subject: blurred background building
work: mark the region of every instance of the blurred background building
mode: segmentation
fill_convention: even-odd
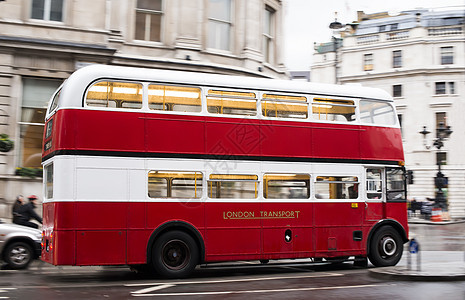
[[[80,67],[93,63],[205,72],[260,77],[287,78],[282,55],[282,32],[283,12],[281,0],[78,0],[0,0],[0,134],[7,134],[16,144],[11,152],[0,152],[0,218],[10,218],[12,202],[18,194],[36,194],[42,199],[41,159],[42,137],[46,105],[51,95],[70,74]]]
[[[465,156],[462,151],[465,146],[464,138],[465,128],[465,10],[433,10],[419,9],[392,16],[385,12],[373,14],[358,13],[358,21],[343,25],[340,33],[335,32],[331,42],[315,45],[314,61],[311,70],[311,78],[313,82],[339,83],[343,84],[359,83],[365,86],[381,88],[392,94],[397,108],[402,129],[406,162],[406,168],[413,171],[413,184],[409,185],[408,197],[421,199],[435,197],[435,189],[434,178],[438,169],[437,164],[441,164],[443,173],[448,179],[446,194],[448,198],[450,214],[454,217],[465,217]],[[440,150],[432,145],[436,134],[436,130],[441,122],[451,127],[453,131]],[[425,141],[421,132],[424,125],[430,133]]]

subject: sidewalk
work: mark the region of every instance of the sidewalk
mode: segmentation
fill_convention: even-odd
[[[439,225],[445,225],[452,224],[465,223],[465,219],[453,219],[448,221],[444,221],[436,222],[430,220],[426,220],[422,218],[418,217],[409,217],[408,219],[408,223],[411,224],[420,224]]]
[[[465,251],[422,251],[418,254],[411,254],[411,264],[409,269],[407,264],[409,252],[405,251],[401,260],[398,265],[392,267],[376,268],[370,268],[369,271],[372,276],[385,279],[406,280],[429,281],[465,281]],[[420,267],[417,264],[418,255],[421,255]]]

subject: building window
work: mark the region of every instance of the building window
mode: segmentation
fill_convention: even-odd
[[[440,52],[441,50],[441,63],[442,65],[449,64],[453,64],[454,58],[454,54],[452,45],[448,47],[441,47]]]
[[[455,83],[453,82],[436,82],[435,85],[435,93],[436,95],[455,94]]]
[[[44,130],[44,123],[47,104],[55,91],[61,85],[61,81],[32,78],[23,78],[23,93],[21,113],[21,121],[19,122],[20,130],[20,145],[19,149],[20,153],[20,161],[19,163],[21,167],[33,167],[40,168],[41,166],[42,138]]]
[[[403,136],[403,126],[402,128],[403,124],[403,115],[401,114],[396,115],[398,116],[399,125],[400,127],[401,133]]]
[[[447,125],[447,117],[446,112],[436,112],[436,132],[439,127],[440,127],[441,123],[445,126]]]
[[[373,69],[373,54],[371,53],[367,54],[364,54],[363,63],[364,61],[364,71],[372,71]]]
[[[435,94],[437,95],[446,94],[446,83],[444,82],[436,82],[435,85]]]
[[[211,48],[229,51],[230,49],[231,30],[232,24],[232,11],[231,7],[232,5],[231,0],[209,0],[208,19],[208,47]]]
[[[393,68],[397,68],[402,67],[402,51],[400,50],[395,50],[397,51],[393,51]]]
[[[436,152],[437,165],[447,165],[447,153],[445,152]]]
[[[144,40],[148,41],[161,42],[161,28],[163,15],[162,6],[162,0],[138,0],[137,3],[136,13],[135,36],[135,40]]]
[[[402,97],[402,85],[393,85],[393,97]]]
[[[274,54],[275,24],[275,10],[267,6],[265,9],[263,34],[264,38],[263,43],[263,48],[265,61],[272,63],[274,60]]]
[[[34,19],[49,21],[53,21],[62,22],[63,20],[63,0],[32,0],[31,18]]]
[[[449,94],[455,94],[455,83],[453,82],[449,82],[447,83],[448,89]]]

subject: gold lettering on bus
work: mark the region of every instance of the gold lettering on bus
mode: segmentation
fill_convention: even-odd
[[[299,217],[300,211],[259,211],[259,214],[255,214],[255,212],[251,211],[223,211],[223,219],[227,220],[229,219],[233,220],[234,219],[298,219]]]

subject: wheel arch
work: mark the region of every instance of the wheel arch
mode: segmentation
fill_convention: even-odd
[[[371,240],[375,232],[376,232],[381,228],[388,225],[393,227],[396,231],[397,230],[401,237],[404,243],[408,242],[408,239],[407,234],[405,229],[398,221],[390,219],[386,219],[380,221],[373,226],[370,231],[367,240],[366,248],[367,250],[367,254],[369,254],[370,250],[370,248]]]
[[[204,240],[200,232],[191,224],[184,221],[170,221],[161,225],[155,229],[153,233],[152,233],[148,242],[146,255],[147,259],[147,263],[151,263],[152,257],[151,253],[153,245],[158,237],[165,233],[170,231],[177,230],[182,231],[190,235],[195,241],[198,247],[199,247],[200,259],[199,263],[203,263],[205,256],[205,247]]]

